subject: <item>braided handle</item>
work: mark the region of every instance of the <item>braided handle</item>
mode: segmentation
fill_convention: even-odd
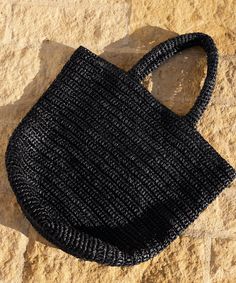
[[[216,46],[213,40],[208,34],[200,33],[191,33],[180,35],[174,38],[169,39],[159,44],[141,58],[127,73],[136,80],[140,82],[150,73],[154,70],[158,68],[161,64],[174,55],[178,52],[190,47],[195,46],[201,46],[205,51],[207,55],[207,65],[208,65],[206,78],[203,86],[193,106],[190,110],[184,117],[191,123],[195,125],[203,113],[207,106],[210,100],[215,85],[216,79],[217,70],[218,62],[218,51]]]

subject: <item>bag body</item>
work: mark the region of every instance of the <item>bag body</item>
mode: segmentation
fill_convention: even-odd
[[[110,265],[132,265],[148,260],[165,248],[217,197],[222,190],[232,182],[236,175],[235,169],[215,151],[196,129],[196,124],[206,108],[215,84],[218,60],[217,49],[211,37],[202,33],[190,33],[171,38],[155,47],[141,58],[128,72],[124,71],[82,46],[77,48],[54,81],[18,125],[10,138],[6,153],[6,165],[9,181],[23,212],[37,231],[48,240],[66,252],[80,258]],[[206,52],[208,65],[207,74],[203,87],[194,105],[187,115],[179,116],[160,103],[141,83],[148,74],[178,52],[196,45],[203,47]]]

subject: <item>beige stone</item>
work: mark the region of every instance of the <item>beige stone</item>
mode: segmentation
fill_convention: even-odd
[[[236,168],[236,125],[235,121],[236,117],[236,95],[235,97],[236,62],[235,58],[229,58],[220,58],[219,63],[217,80],[215,89],[213,93],[212,98],[198,125],[198,129],[203,136],[230,164]]]
[[[157,100],[179,115],[183,115],[187,113],[193,104],[200,91],[200,86],[205,76],[206,67],[205,64],[205,55],[203,50],[197,47],[187,50],[185,50],[168,60],[150,75],[146,77],[146,80],[142,82]],[[106,51],[100,55],[114,64],[127,71],[139,61],[148,51],[141,50],[141,52],[137,52],[139,44],[135,43],[136,36],[132,37],[133,47],[127,51],[126,47],[120,48],[118,53]],[[140,44],[141,48],[144,45]],[[144,47],[148,49],[148,46]],[[112,48],[112,46],[107,49]]]
[[[6,169],[5,164],[5,154],[9,138],[13,131],[16,125],[14,124],[5,124],[0,118],[0,146],[1,144],[0,151],[0,193],[4,193],[11,192],[10,187],[10,185],[8,181]]]
[[[116,41],[108,45],[105,49],[113,50],[122,49],[122,50],[130,53],[134,53],[136,52],[141,53],[145,53],[152,48],[158,44],[170,38],[179,35],[175,32],[170,30],[164,29],[158,26],[143,25],[135,30],[131,31],[130,32],[127,36]]]
[[[228,108],[228,107],[220,105],[214,105],[212,104],[205,112],[203,117],[199,123],[198,127],[200,132],[203,136],[220,155],[224,158],[236,169],[236,140],[235,123],[234,123],[236,116],[236,106],[232,106]]]
[[[199,47],[192,47],[181,52],[169,59],[156,70],[152,74],[152,82],[149,88],[154,97],[178,114],[183,115],[188,112],[197,97],[200,93],[201,88],[205,80],[207,68],[206,55],[203,49]],[[175,36],[177,34],[155,27],[144,27],[137,30],[129,36],[127,44],[123,39],[107,46],[101,56],[123,69],[128,70],[152,48],[169,37]],[[235,89],[236,85],[236,56],[220,56],[219,60],[216,85],[209,106],[214,105],[221,106],[223,115],[228,114],[232,116],[235,112],[233,107],[236,105]],[[223,119],[211,125],[217,130],[220,121],[220,126],[223,126],[222,123],[228,124],[230,121],[230,126],[235,125],[233,117],[229,117],[229,119]]]
[[[24,264],[24,255],[28,241],[27,237],[21,233],[13,229],[0,225],[0,278],[0,282],[7,283],[22,283],[22,272]]]
[[[93,283],[101,282],[134,283],[141,282],[142,274],[148,264],[147,262],[137,266],[127,268],[103,266],[94,262],[84,261],[67,254],[60,250],[52,247],[47,246],[39,242],[32,241],[29,245],[27,250],[25,266],[23,276],[25,282],[62,282],[69,283],[95,282]]]
[[[9,25],[10,21],[11,5],[7,3],[9,2],[7,0],[6,3],[0,3],[0,12],[1,10],[0,17],[0,42],[2,43],[6,43],[10,41],[11,39],[11,31]]]
[[[29,223],[28,236],[29,238],[31,242],[32,242],[36,241],[41,243],[45,245],[51,247],[55,247],[56,249],[55,245],[48,241],[36,231],[34,227],[30,224]]]
[[[203,282],[203,276],[204,254],[204,245],[202,240],[197,238],[183,237],[179,237],[168,247],[158,256],[153,259],[150,264],[146,269],[143,275],[143,281],[140,282],[160,283],[171,282],[175,283],[180,282],[187,283],[194,282]]]
[[[196,220],[190,225],[188,227],[183,233],[183,235],[188,235],[195,236],[199,237],[215,235],[217,232],[217,235],[219,230],[222,226],[221,215],[219,209],[219,201],[217,197],[203,212],[202,211]]]
[[[8,193],[0,193],[0,204],[1,202],[0,211],[0,224],[13,229],[26,235],[28,235],[29,223],[28,221],[22,212],[20,207],[16,200],[15,196],[14,195],[7,192]]]
[[[216,85],[215,90],[213,94],[213,99],[212,103],[217,104],[219,104],[225,106],[225,112],[229,112],[231,107],[236,105],[236,95],[235,91],[236,85],[236,56],[221,56],[223,57],[219,57],[219,61],[217,77]]]
[[[95,2],[93,0],[86,3],[81,0],[50,0],[52,1],[44,0],[11,0],[11,3],[16,4],[26,4],[26,3],[28,4],[54,6],[64,7],[67,6],[68,2],[71,6],[71,4],[77,5],[75,4],[81,4],[85,6],[83,7],[90,7],[95,5]],[[112,3],[120,2],[124,3],[128,3],[131,1],[129,0],[121,0],[123,1],[117,0],[100,0],[96,1],[96,4],[102,5],[103,6]]]
[[[178,54],[169,60],[159,68],[153,72],[153,83],[152,94],[162,103],[174,112],[181,116],[186,114],[192,106],[196,98],[199,94],[200,89],[200,85],[204,76],[204,56],[203,52],[197,52],[195,47],[194,49],[184,51],[180,54]]]
[[[227,282],[235,282],[236,280],[236,240],[224,239],[214,239],[212,242],[211,268],[211,270],[212,282],[216,283]]]
[[[235,202],[236,196],[236,181],[234,181],[226,188],[223,191],[199,216],[183,233],[183,235],[199,236],[218,237],[236,237],[236,206]]]
[[[25,48],[14,51],[15,46],[7,47],[2,47],[2,60],[0,61],[2,65],[0,71],[2,70],[2,80],[1,80],[3,87],[0,102],[0,104],[6,107],[0,107],[0,122],[8,123],[18,120],[23,117],[26,113],[43,93],[54,79],[68,59],[72,54],[74,50],[73,48],[48,40],[44,40],[38,48]]]
[[[202,282],[202,271],[204,258],[203,243],[201,239],[194,239],[187,237],[181,237],[174,242],[164,251],[151,260],[132,267],[113,267],[105,266],[92,262],[85,261],[77,259],[53,247],[50,247],[34,240],[28,247],[26,255],[26,260],[24,272],[24,282],[96,282],[138,283],[145,282],[187,282]]]
[[[236,22],[235,16],[236,2],[235,0],[227,1],[227,5],[222,1],[217,1],[213,0],[205,1],[204,0],[196,1],[181,0],[167,1],[163,0],[159,1],[151,0],[132,0],[132,5],[130,25],[130,33],[143,26],[149,25],[173,31],[180,34],[190,32],[204,32],[209,34],[215,39],[221,53],[228,54],[235,54],[236,50],[235,46],[236,38],[235,34]]]
[[[198,124],[198,129],[205,139],[235,168],[236,168],[236,98],[235,94],[236,68],[236,61],[234,57],[220,57],[216,85],[211,101]],[[185,233],[189,234],[194,233],[219,234],[219,231],[224,231],[228,233],[232,233],[235,232],[235,217],[236,213],[235,208],[235,181],[233,186],[225,191],[228,193],[222,193],[199,217],[188,229]]]
[[[223,231],[226,231],[229,235],[233,235],[236,236],[236,186],[236,181],[234,181],[231,186],[224,191],[219,198],[219,213],[221,221],[222,221],[220,229]]]
[[[198,129],[205,139],[228,161],[236,168],[236,98],[235,94],[236,84],[236,17],[235,19],[236,0],[223,1],[219,0],[200,1],[175,0],[171,1],[141,0],[100,0],[96,1],[78,0],[14,0],[8,1],[2,0],[0,6],[0,80],[1,84],[0,105],[0,271],[0,282],[6,283],[55,282],[71,283],[75,282],[114,283],[188,283],[193,282],[236,283],[236,226],[235,215],[236,183],[231,184],[214,202],[209,205],[186,231],[157,256],[147,262],[131,267],[112,267],[78,259],[65,253],[42,237],[26,219],[19,206],[8,182],[4,160],[6,147],[10,136],[14,129],[54,79],[70,56],[79,45],[83,45],[114,64],[127,71],[147,52],[158,43],[182,33],[197,31],[205,32],[214,37],[220,52],[219,65],[216,87],[210,103],[198,125]],[[155,98],[179,115],[183,115],[189,111],[199,93],[206,74],[205,52],[201,48],[195,47],[173,57],[151,74],[142,82]]]
[[[236,61],[234,57],[230,58],[226,57],[220,57],[216,85],[211,101],[198,124],[198,129],[203,136],[213,147],[216,150],[236,169],[236,123],[236,98],[234,89],[236,76]],[[235,217],[236,213],[235,208],[235,181],[232,186],[219,195],[219,196],[199,217],[188,229],[186,232],[188,234],[195,233],[200,231],[206,234],[220,235],[221,231],[229,235],[235,232]]]
[[[17,100],[22,96],[24,89],[32,80],[37,73],[39,69],[38,50],[34,48],[27,48],[29,47],[21,48],[17,48],[13,45],[5,45],[0,47],[0,81],[1,87],[0,102],[0,106],[12,103]]]
[[[128,10],[128,6],[125,0],[115,2],[105,1],[90,1],[82,0],[80,1],[76,1],[76,4],[66,5],[35,5],[36,3],[15,4],[13,7],[13,40],[25,44],[40,42],[44,39],[54,40],[60,43],[72,46],[76,48],[80,45],[84,45],[89,48],[93,49],[94,51],[101,50],[110,43],[126,35],[127,31],[128,17],[127,19]]]
[[[150,263],[150,261],[131,267],[114,267],[104,266],[95,262],[83,261],[65,253],[46,240],[30,225],[30,227],[28,235],[30,242],[27,248],[26,259],[24,273],[24,280],[27,282],[61,282],[90,282],[111,282],[132,283],[141,282],[142,277],[145,270]]]

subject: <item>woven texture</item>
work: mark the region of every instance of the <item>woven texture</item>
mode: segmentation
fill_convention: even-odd
[[[184,230],[216,197],[236,176],[235,169],[228,164],[196,130],[196,124],[206,108],[215,84],[218,60],[217,49],[211,37],[202,33],[191,33],[178,36],[159,44],[149,52],[132,68],[126,72],[82,46],[75,50],[70,59],[49,87],[18,125],[10,138],[6,153],[6,165],[10,184],[25,215],[38,232],[61,249],[77,257],[111,265],[133,265],[147,260],[160,252]],[[204,85],[194,105],[187,115],[179,116],[160,103],[144,87],[141,82],[147,75],[179,51],[199,44],[206,51],[208,67]]]

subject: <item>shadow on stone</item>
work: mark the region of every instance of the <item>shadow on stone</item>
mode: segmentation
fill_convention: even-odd
[[[20,211],[7,179],[4,163],[4,155],[8,139],[14,129],[20,121],[37,101],[52,82],[60,71],[62,67],[73,53],[74,49],[70,47],[51,41],[45,40],[42,44],[39,54],[40,62],[40,69],[34,79],[25,89],[21,99],[12,104],[0,108],[0,122],[3,126],[3,144],[0,154],[1,159],[0,164],[3,172],[0,190],[1,209],[0,210],[0,224],[7,226],[27,235],[31,238],[46,244],[51,245],[34,231]],[[170,59],[164,64],[146,78],[143,82],[145,86],[153,95],[157,99],[179,115],[183,115],[189,111],[200,91],[202,83],[205,77],[204,68],[206,64],[204,51],[199,47],[195,47],[184,51]],[[153,47],[159,43],[178,34],[159,28],[147,26],[137,30],[132,34],[109,45],[104,48],[104,52],[98,55],[127,71],[146,53]],[[8,208],[11,203],[11,213]]]

